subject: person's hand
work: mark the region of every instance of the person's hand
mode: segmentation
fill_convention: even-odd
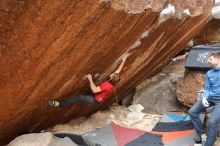
[[[92,75],[90,74],[87,75],[88,80],[92,80]]]
[[[209,104],[206,98],[202,98],[202,103],[204,107],[209,107]]]
[[[172,62],[175,62],[176,60],[176,58],[174,58],[173,57]]]

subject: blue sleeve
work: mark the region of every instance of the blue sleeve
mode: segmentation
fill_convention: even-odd
[[[208,73],[207,72],[205,79],[205,85],[204,89],[203,98],[206,98],[206,100],[209,96],[210,91],[209,93],[210,90],[210,85],[208,77]]]

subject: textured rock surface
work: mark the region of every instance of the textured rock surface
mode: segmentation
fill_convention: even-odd
[[[66,124],[59,124],[53,127],[46,130],[47,131],[51,132],[58,133],[66,132],[76,134],[83,134],[89,131],[91,131],[97,128],[99,128],[109,124],[112,123],[126,127],[131,128],[147,131],[151,131],[157,122],[159,121],[160,115],[153,114],[149,114],[142,112],[144,108],[142,105],[138,104],[129,106],[128,108],[126,107],[120,106],[116,105],[112,105],[108,110],[100,111],[99,111],[92,115],[88,118],[82,117],[72,120]]]
[[[201,33],[196,37],[195,37],[194,41],[194,45],[207,44],[211,44],[220,43],[220,19],[212,19]]]
[[[26,134],[18,137],[8,144],[7,146],[77,146],[76,144],[72,142],[72,140],[66,137],[67,138],[59,138],[55,137],[52,133],[46,132],[48,133],[40,133]]]
[[[54,109],[47,106],[47,100],[53,98],[55,99],[67,97],[72,94],[76,95],[83,92],[88,86],[87,82],[82,80],[83,76],[88,73],[102,73],[101,81],[117,66],[117,61],[123,53],[130,51],[132,55],[127,62],[121,77],[121,81],[117,86],[118,95],[121,99],[131,90],[144,80],[156,73],[195,36],[202,30],[209,20],[213,1],[207,0],[196,1],[192,0],[180,2],[177,0],[168,1],[164,0],[157,1],[139,0],[129,1],[131,0],[106,0],[103,2],[96,0],[65,0],[59,1],[49,0],[45,1],[41,0],[1,0],[0,7],[0,97],[0,144],[5,142],[22,133],[38,131],[56,123],[66,122],[74,117],[92,113],[100,108],[85,105]],[[114,98],[111,98],[100,107],[104,108],[108,106],[113,102]],[[170,2],[172,11],[168,11],[166,7]],[[175,12],[172,6],[177,7]]]
[[[171,63],[163,69],[163,71],[152,78],[147,80],[137,87],[136,92],[133,103],[138,104],[140,104],[144,106],[144,111],[148,113],[155,113],[162,114],[173,111],[181,111],[181,105],[180,105],[176,96],[176,84],[180,78],[183,78],[185,69],[184,66],[185,62],[183,61],[177,61]]]
[[[176,93],[179,101],[184,105],[190,107],[194,104],[197,98],[197,91],[198,91],[204,88],[204,83],[205,71],[187,71],[184,78],[179,80],[177,87]]]

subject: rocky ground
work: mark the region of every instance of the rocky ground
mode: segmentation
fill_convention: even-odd
[[[130,107],[121,106],[116,104],[111,106],[108,110],[103,111],[99,111],[89,117],[81,117],[73,120],[65,124],[60,124],[45,130],[44,130],[40,133],[34,133],[22,135],[18,137],[9,143],[7,146],[76,146],[76,144],[72,142],[69,138],[58,138],[53,135],[53,133],[66,133],[79,134],[83,134],[111,123],[115,123],[122,126],[130,128],[138,129],[147,131],[151,131],[155,124],[158,122],[161,115],[155,114],[149,114],[142,112],[144,108],[142,105],[138,104],[129,106]],[[216,142],[215,146],[219,146],[220,144],[220,139],[218,138]]]
[[[148,114],[141,111],[145,108],[142,105],[138,104],[134,105],[127,107],[116,105],[112,105],[109,109],[104,111],[100,111],[94,114],[87,118],[86,117],[82,117],[77,119],[75,119],[66,124],[60,124],[46,130],[41,133],[29,134],[23,135],[18,137],[9,143],[8,146],[58,146],[63,145],[74,146],[74,142],[73,144],[70,139],[67,138],[63,139],[57,138],[52,135],[52,133],[64,133],[62,132],[77,134],[83,134],[87,132],[106,125],[112,123],[113,123],[126,127],[143,130],[146,131],[151,131],[154,126],[158,121],[161,116],[161,115],[152,114]]]

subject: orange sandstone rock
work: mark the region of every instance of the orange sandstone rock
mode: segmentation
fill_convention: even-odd
[[[105,79],[114,69],[120,56],[127,52],[133,53],[126,62],[121,78],[121,82],[116,86],[118,97],[121,99],[131,90],[147,78],[151,77],[160,70],[194,37],[201,31],[208,22],[213,2],[209,0],[198,0],[200,1],[189,0],[182,3],[176,0],[161,0],[155,1],[141,0],[108,0],[104,2],[96,0],[65,0],[59,1],[49,0],[45,1],[41,0],[1,0],[0,7],[0,114],[0,144],[6,143],[17,135],[27,132],[36,132],[58,123],[66,122],[75,117],[92,113],[102,108],[108,107],[114,101],[114,96],[110,97],[106,102],[97,107],[86,105],[73,106],[64,108],[52,108],[47,105],[47,101],[52,98],[55,99],[65,98],[82,93],[88,88],[88,82],[81,78],[88,73],[98,73],[102,74],[97,83]],[[172,10],[167,9],[168,3]],[[185,9],[187,13],[182,13]],[[133,45],[138,41],[138,45]]]

